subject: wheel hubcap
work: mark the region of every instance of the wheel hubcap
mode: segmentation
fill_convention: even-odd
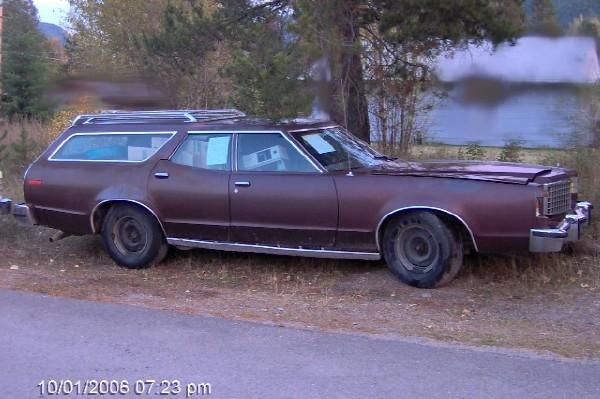
[[[400,231],[396,243],[396,253],[404,267],[411,271],[419,273],[427,273],[432,269],[438,256],[438,251],[436,241],[429,231],[420,226],[410,226]]]
[[[125,255],[131,253],[135,253],[143,251],[147,244],[147,235],[141,224],[136,220],[130,217],[121,217],[115,224],[113,230],[113,238],[115,245],[119,251]]]

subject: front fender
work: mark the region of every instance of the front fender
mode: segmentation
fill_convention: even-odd
[[[459,220],[467,229],[478,252],[495,252],[523,243],[527,246],[529,230],[536,222],[536,191],[534,187],[526,185],[448,178],[413,176],[398,176],[358,175],[353,177],[345,176],[336,177],[336,182],[340,204],[339,231],[340,246],[348,248],[358,241],[367,242],[361,249],[379,250],[379,235],[386,218],[404,210],[415,209],[428,209],[447,214]]]

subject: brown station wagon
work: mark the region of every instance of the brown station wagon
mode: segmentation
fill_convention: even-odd
[[[580,228],[591,221],[591,203],[578,201],[576,172],[564,168],[493,162],[406,162],[381,155],[334,123],[310,120],[275,122],[250,118],[235,110],[193,110],[185,111],[108,112],[81,116],[26,170],[24,190],[26,203],[11,206],[6,199],[1,207],[22,220],[61,231],[55,240],[67,235],[101,234],[107,251],[118,265],[138,269],[162,261],[169,245],[181,248],[198,248],[314,257],[374,260],[384,259],[393,273],[404,283],[419,287],[435,287],[451,281],[462,266],[464,252],[499,253],[510,251],[557,252],[568,242],[580,239]]]

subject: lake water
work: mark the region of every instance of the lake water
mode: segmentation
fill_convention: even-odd
[[[520,140],[526,148],[550,147],[557,148],[564,147],[574,131],[573,119],[577,116],[579,100],[576,90],[565,88],[533,88],[513,93],[491,104],[467,103],[459,100],[460,96],[456,89],[450,91],[447,97],[436,101],[434,108],[417,122],[427,134],[425,141],[456,145],[463,145],[474,142],[487,146],[501,146],[510,140]],[[374,137],[378,136],[377,127],[374,123]]]

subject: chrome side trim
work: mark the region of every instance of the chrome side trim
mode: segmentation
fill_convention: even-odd
[[[59,162],[89,162],[112,163],[143,163],[154,156],[176,135],[177,131],[149,131],[145,132],[101,132],[79,133],[75,133],[66,137],[48,158],[48,161]],[[122,160],[102,160],[80,159],[54,159],[54,157],[62,147],[74,137],[77,136],[88,136],[111,135],[153,135],[156,134],[170,134],[170,137],[150,156],[143,160],[136,161]]]
[[[381,253],[354,252],[344,251],[336,251],[321,249],[311,249],[280,247],[224,242],[208,241],[174,238],[168,238],[167,241],[170,245],[184,247],[198,248],[216,250],[251,253],[260,253],[269,254],[320,258],[337,259],[381,260]]]
[[[378,251],[382,252],[380,241],[379,239],[380,235],[380,230],[383,223],[388,217],[400,212],[408,210],[433,210],[441,212],[454,217],[459,220],[468,231],[470,235],[476,252],[479,252],[478,246],[476,241],[472,230],[466,222],[460,216],[456,214],[441,208],[426,206],[409,206],[407,207],[399,208],[392,211],[388,213],[382,217],[378,224],[375,232],[376,246]]]
[[[156,214],[150,207],[143,203],[139,201],[135,200],[118,198],[119,199],[109,199],[103,200],[96,204],[90,214],[90,223],[92,234],[98,233],[95,228],[94,223],[94,216],[99,207],[103,204],[110,202],[127,202],[136,204],[141,206],[151,213],[155,218],[159,224],[163,233],[166,238],[167,236],[166,231],[161,221]]]
[[[64,213],[72,215],[82,216],[86,214],[87,213],[83,212],[71,210],[61,208],[49,207],[37,205],[36,208],[37,209],[54,212],[60,213]]]

